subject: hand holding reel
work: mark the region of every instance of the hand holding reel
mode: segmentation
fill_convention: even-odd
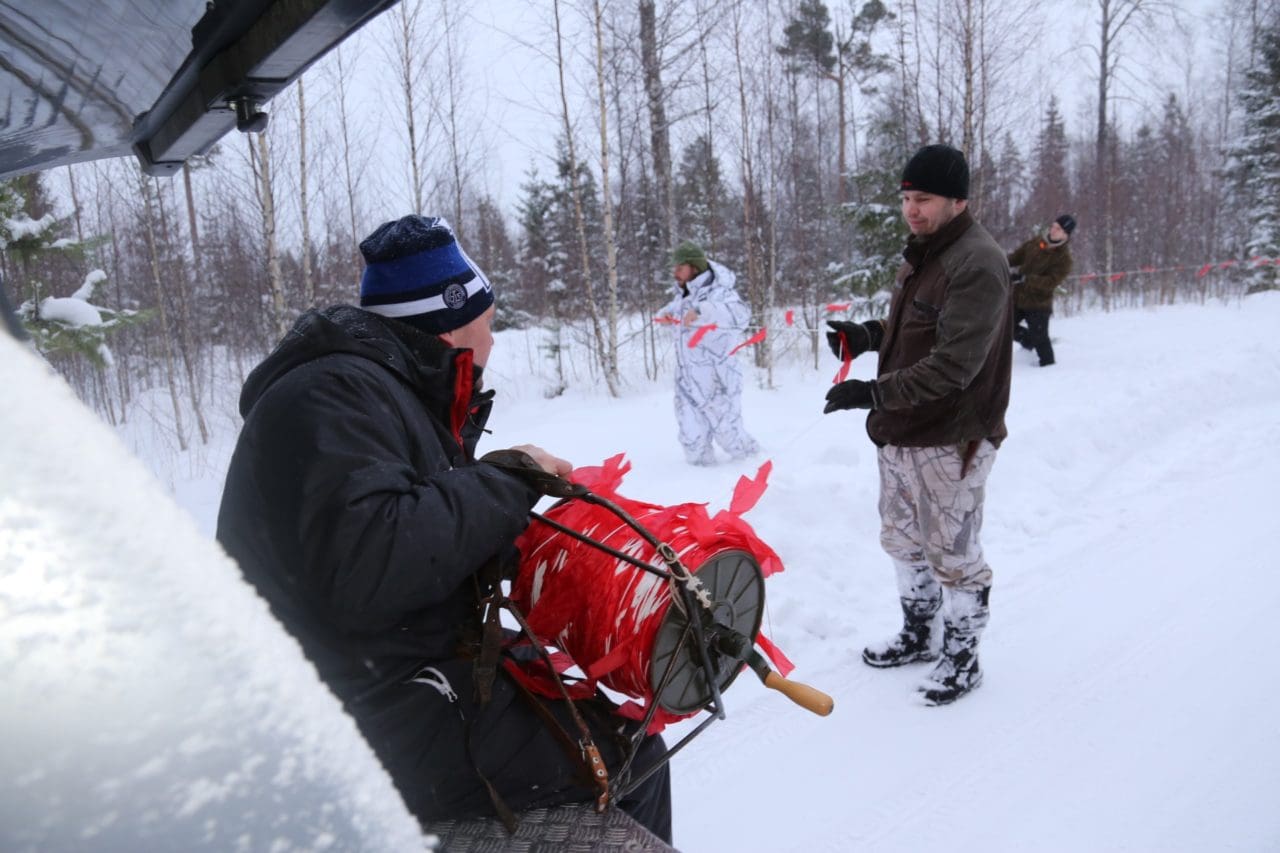
[[[764,575],[756,558],[745,550],[729,547],[714,551],[691,571],[669,543],[662,541],[617,503],[577,483],[522,465],[517,472],[543,494],[563,499],[548,512],[552,514],[573,499],[605,509],[645,542],[652,552],[647,561],[638,557],[636,548],[623,549],[581,533],[545,514],[531,513],[534,520],[619,562],[664,581],[670,596],[647,653],[647,672],[635,673],[625,694],[647,700],[644,715],[632,739],[632,748],[610,791],[611,800],[625,796],[716,719],[725,719],[722,691],[748,666],[764,683],[814,713],[825,716],[833,710],[833,699],[812,687],[788,680],[775,671],[755,648],[764,611]],[[655,765],[628,779],[636,748],[660,709],[665,712],[664,721],[706,710],[711,715],[677,743]],[[554,642],[582,665],[594,658],[594,651],[576,652],[571,643]],[[599,574],[575,579],[579,584],[598,585]],[[589,611],[583,610],[581,618],[589,618]]]

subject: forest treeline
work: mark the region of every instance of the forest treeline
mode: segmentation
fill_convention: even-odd
[[[799,328],[817,329],[833,302],[865,313],[881,302],[905,240],[896,189],[901,166],[917,146],[941,140],[964,150],[972,166],[971,205],[980,221],[1009,249],[1064,211],[1076,215],[1075,272],[1060,302],[1066,310],[1229,297],[1277,285],[1280,267],[1280,4],[1274,0],[1227,0],[1206,20],[1174,0],[1088,0],[1072,12],[1088,38],[1068,62],[1038,5],[1007,0],[691,0],[547,0],[520,33],[495,32],[462,0],[404,0],[316,65],[272,102],[266,132],[230,136],[171,178],[148,177],[129,159],[88,163],[12,180],[0,192],[4,288],[48,358],[109,421],[124,417],[137,388],[166,385],[182,442],[207,436],[200,403],[219,368],[230,361],[243,373],[308,307],[353,300],[362,267],[357,243],[382,221],[413,211],[444,216],[498,289],[500,325],[544,328],[552,360],[568,334],[589,342],[596,377],[615,395],[623,388],[622,362],[657,370],[658,335],[627,331],[627,318],[646,317],[668,298],[670,247],[691,238],[736,271],[756,327],[774,325],[785,311]],[[547,138],[523,141],[545,154],[529,164],[516,198],[505,204],[493,194],[495,145],[474,45],[503,37],[545,64]],[[94,306],[98,320],[79,325],[55,301],[73,294]],[[755,348],[757,366],[771,370],[773,353],[769,338]],[[644,347],[644,360],[618,356],[628,346]]]

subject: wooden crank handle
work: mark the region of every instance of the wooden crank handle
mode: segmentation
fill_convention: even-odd
[[[776,672],[770,672],[765,678],[763,682],[765,686],[780,692],[796,704],[820,716],[828,716],[834,708],[834,700],[826,694],[812,687],[802,683],[788,680]]]

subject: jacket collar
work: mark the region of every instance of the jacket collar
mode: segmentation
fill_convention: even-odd
[[[482,369],[474,363],[472,350],[452,348],[437,336],[423,331],[410,324],[380,317],[390,333],[404,349],[407,356],[401,371],[427,408],[443,423],[448,425],[451,434],[470,457],[489,413],[493,392],[482,392]]]
[[[438,337],[421,331],[409,324],[380,316],[347,304],[304,313],[277,347],[247,378],[240,400],[240,412],[245,416],[271,385],[294,368],[330,354],[344,353],[367,359],[399,377],[441,423],[446,424],[460,445],[474,444],[493,393],[480,394],[480,370],[473,365],[471,350],[451,348]]]
[[[903,251],[903,255],[913,268],[918,268],[926,257],[940,253],[952,244],[974,224],[974,220],[967,206],[963,211],[933,234],[922,237],[911,235]]]

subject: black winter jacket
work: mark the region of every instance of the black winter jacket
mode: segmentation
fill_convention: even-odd
[[[1073,264],[1068,241],[1055,245],[1048,242],[1046,238],[1033,238],[1026,241],[1008,255],[1009,265],[1018,267],[1025,278],[1023,282],[1015,288],[1015,307],[1019,309],[1052,312],[1055,292],[1071,272]]]
[[[1008,433],[1004,418],[1009,398],[1014,318],[1010,296],[1009,271],[1002,250],[966,209],[930,237],[910,237],[897,278],[879,352],[878,379],[881,402],[867,417],[867,431],[876,444],[915,447],[962,445],[985,438],[998,446]]]
[[[230,465],[218,519],[217,536],[356,720],[414,811],[425,817],[444,810],[439,781],[469,770],[457,731],[459,713],[430,688],[407,682],[426,664],[441,662],[457,693],[470,693],[469,667],[456,656],[460,629],[475,622],[475,574],[491,557],[509,552],[539,495],[514,475],[474,459],[474,447],[491,405],[492,392],[481,393],[469,350],[452,350],[435,337],[348,305],[304,314],[283,341],[248,377],[240,401],[245,423]]]

